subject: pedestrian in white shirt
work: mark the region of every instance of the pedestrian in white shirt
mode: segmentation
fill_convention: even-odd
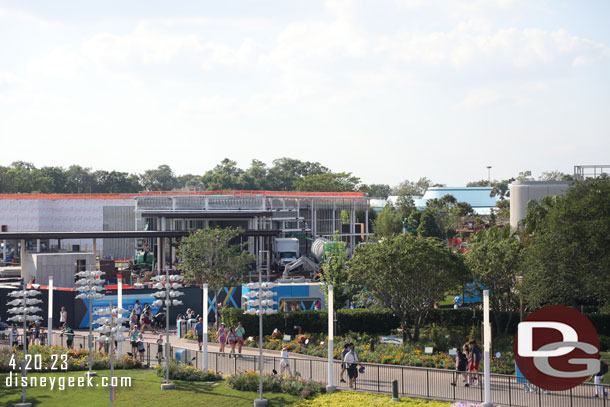
[[[289,355],[287,347],[283,347],[281,354],[281,363],[280,361],[281,373],[283,374],[285,369],[287,369],[290,376],[292,376],[291,368],[290,367],[288,357],[289,359]]]
[[[347,369],[349,380],[349,388],[353,388],[356,380],[358,376],[358,368],[357,370],[358,361],[357,357],[354,352],[354,346],[352,345],[349,350],[349,352],[345,355],[344,360]]]

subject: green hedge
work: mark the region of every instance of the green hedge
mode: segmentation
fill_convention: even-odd
[[[365,332],[373,334],[379,334],[386,333],[399,326],[399,322],[390,310],[370,310],[366,309],[344,310],[337,310],[337,334],[348,332]],[[286,314],[289,318],[285,319],[285,313],[280,313],[269,315],[264,315],[263,319],[264,335],[270,335],[276,327],[282,332],[292,335],[298,333],[294,326],[302,326],[303,332],[314,333],[322,333],[327,331],[328,323],[328,311],[293,311]],[[257,316],[244,314],[242,309],[226,308],[222,310],[222,321],[228,326],[237,326],[237,322],[242,322],[248,336],[258,336],[259,329]]]
[[[339,309],[337,313],[337,334],[339,335],[349,332],[360,332],[372,334],[385,334],[399,327],[400,323],[390,310],[350,309]],[[284,319],[284,313],[263,316],[264,335],[269,335],[277,327],[281,332],[293,335],[297,333],[293,326],[301,326],[304,332],[313,333],[323,333],[327,331],[327,311],[289,311],[287,320]],[[467,327],[479,322],[483,319],[482,311],[473,311],[466,308],[457,310],[451,309],[431,309],[425,323],[446,327],[462,326]],[[258,336],[258,317],[254,315],[244,315],[242,309],[224,308],[222,317],[227,326],[235,326],[241,321],[246,331],[247,336]],[[610,315],[602,314],[586,314],[595,327],[599,335],[610,337]],[[500,324],[504,326],[510,320],[507,333],[511,335],[516,333],[519,320],[519,313],[499,312]],[[492,324],[496,323],[493,312],[491,316]],[[408,321],[411,326],[413,321]]]

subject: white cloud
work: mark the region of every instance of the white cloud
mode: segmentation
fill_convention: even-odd
[[[27,64],[28,71],[52,77],[67,79],[72,77],[80,71],[87,63],[86,59],[70,44],[64,44],[58,46],[49,53],[41,57],[30,60]]]
[[[507,28],[490,33],[470,31],[467,25],[460,25],[457,29],[446,32],[420,33],[401,33],[391,38],[387,37],[381,41],[377,51],[408,63],[432,65],[447,65],[457,68],[473,67],[510,66],[522,68],[540,64],[547,64],[563,57],[567,58],[575,64],[610,57],[610,50],[606,45],[575,36],[564,30],[550,31],[532,28],[523,29]]]

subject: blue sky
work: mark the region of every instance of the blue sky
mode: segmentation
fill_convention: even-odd
[[[4,153],[0,165],[23,159],[39,166],[80,164],[94,168],[139,172],[166,162],[178,173],[203,173],[228,156],[246,168],[253,157],[268,162],[285,156],[321,162],[335,171],[349,170],[368,183],[395,183],[424,176],[455,187],[487,176],[486,165],[492,165],[492,178],[506,178],[526,169],[537,175],[546,170],[570,171],[577,164],[610,164],[610,24],[610,1],[443,0],[330,1],[251,1],[233,2],[91,1],[0,1],[0,137]]]

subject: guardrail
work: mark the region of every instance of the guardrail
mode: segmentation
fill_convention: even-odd
[[[454,380],[454,372],[451,370],[367,363],[362,363],[366,371],[360,374],[355,384],[355,390],[392,394],[392,381],[397,380],[400,395],[405,396],[452,401],[483,402],[484,392],[481,373],[477,384],[465,388],[460,377],[455,386],[450,385]],[[610,407],[610,400],[603,395],[610,393],[610,386],[585,383],[569,391],[549,392],[538,389],[526,382],[523,378],[510,375],[492,374],[491,379],[492,402],[496,405],[515,407]],[[289,367],[282,371],[280,357],[265,355],[263,363],[263,374],[288,374],[325,383],[327,379],[327,360],[322,358],[308,357],[288,357]],[[208,352],[208,369],[225,375],[248,371],[259,371],[259,355],[237,355],[231,358],[228,353]],[[172,359],[176,359],[177,351],[182,350],[180,361],[202,370],[203,355],[201,351],[170,345],[170,354]],[[163,362],[162,357],[157,359],[157,344],[153,342],[145,342],[145,349],[142,359],[143,364],[150,367]],[[347,384],[340,381],[342,377],[348,382],[347,371],[341,376],[341,361],[334,360],[334,382],[338,389],[348,390]],[[73,347],[75,349],[88,349],[87,335],[74,334]],[[67,335],[53,332],[53,344],[66,347]],[[132,350],[130,342],[123,342],[119,356],[130,355]],[[1,341],[0,345],[7,346],[9,341]],[[99,343],[94,343],[95,349],[100,350]],[[165,355],[165,343],[162,355]]]

